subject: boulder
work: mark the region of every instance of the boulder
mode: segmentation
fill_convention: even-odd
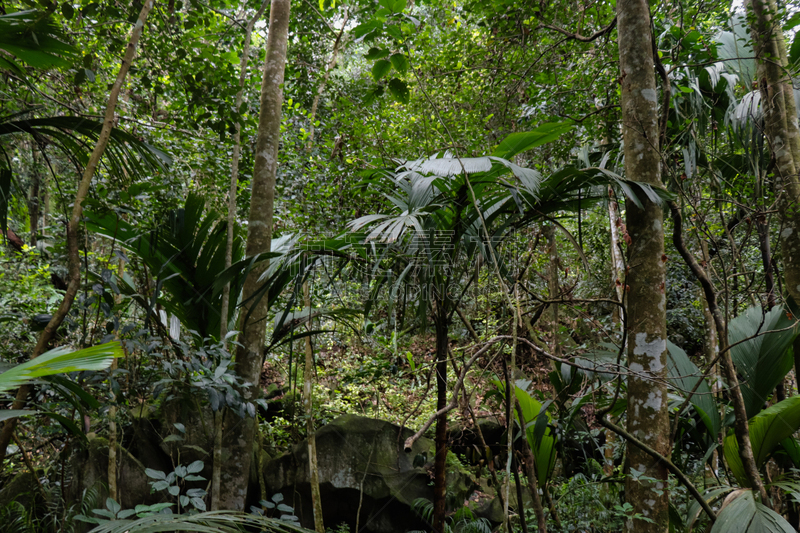
[[[73,469],[72,482],[69,487],[69,502],[80,502],[84,491],[89,489],[98,490],[95,505],[99,508],[105,508],[105,501],[108,496],[107,476],[108,468],[108,442],[105,438],[93,437],[84,445],[79,445],[71,457]],[[151,504],[163,501],[163,495],[159,493],[151,493],[150,480],[145,473],[146,466],[119,444],[117,450],[118,462],[118,484],[120,500],[123,509],[133,508],[139,504]]]
[[[412,509],[413,502],[418,498],[433,499],[432,473],[433,441],[420,437],[409,454],[403,451],[403,441],[414,433],[388,422],[352,415],[344,415],[316,432],[318,470],[324,522],[329,528],[345,522],[353,531],[359,511],[359,531],[378,533],[401,533],[415,529],[426,529],[427,524],[416,516]],[[292,451],[266,463],[263,470],[268,496],[278,493],[284,495],[284,503],[293,507],[303,526],[313,528],[313,513],[309,480],[308,443],[304,441],[294,447]],[[448,468],[448,500],[462,506],[471,486],[470,479],[456,467]]]

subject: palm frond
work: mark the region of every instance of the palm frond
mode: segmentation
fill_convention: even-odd
[[[99,525],[92,529],[90,533],[149,533],[179,531],[190,531],[198,533],[240,533],[251,528],[261,531],[277,533],[311,533],[311,531],[294,524],[289,521],[253,515],[235,511],[209,511],[191,515],[157,514],[133,520],[115,520]]]
[[[102,370],[110,366],[114,358],[122,357],[123,353],[118,342],[112,342],[75,351],[68,347],[61,347],[53,349],[27,362],[13,367],[0,374],[0,392],[6,391],[38,378],[55,374],[86,370]]]

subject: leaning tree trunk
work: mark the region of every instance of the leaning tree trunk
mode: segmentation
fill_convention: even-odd
[[[626,204],[627,228],[631,241],[628,251],[629,272],[627,276],[628,301],[627,314],[628,336],[628,395],[627,428],[630,433],[664,456],[670,456],[668,407],[666,385],[666,311],[663,212],[661,207],[642,197],[642,210],[629,200]],[[649,7],[645,0],[618,0],[617,5],[621,84],[621,104],[626,178],[662,188],[660,159],[657,98]],[[668,528],[668,479],[666,467],[636,447],[628,446],[629,473],[626,477],[625,494],[634,514],[648,520],[634,519],[626,521],[626,530],[639,533],[666,532]]]
[[[233,140],[234,144],[231,165],[231,177],[229,189],[226,250],[225,255],[225,270],[231,266],[234,240],[235,240],[236,202],[238,179],[238,170],[241,148],[241,125],[237,120]],[[211,491],[211,510],[219,510],[220,499],[220,483],[222,467],[222,454],[223,410],[218,410],[215,414],[215,431],[212,468]],[[262,18],[268,4],[268,0],[264,0],[255,15],[250,20],[245,29],[244,43],[240,63],[239,90],[236,95],[235,108],[239,112],[243,99],[243,90],[246,78],[252,32],[256,22]],[[230,283],[226,283],[223,289],[221,307],[220,334],[220,341],[225,342],[228,330],[230,290]]]
[[[246,250],[248,257],[271,250],[274,199],[280,131],[281,113],[290,9],[290,0],[271,0],[269,31],[261,94],[261,102],[253,178]],[[259,277],[267,266],[266,260],[248,274],[243,289],[243,305],[240,322],[240,345],[236,352],[235,373],[251,385],[248,390],[241,391],[252,400],[258,393],[266,330],[266,317],[269,307],[267,295],[253,299],[260,286]],[[254,441],[255,418],[239,419],[229,411],[226,416],[226,428],[223,445],[227,453],[220,481],[220,509],[244,510]]]
[[[121,87],[133,60],[138,42],[143,30],[145,21],[154,4],[154,0],[145,1],[131,33],[117,77],[111,88],[102,126],[97,142],[88,161],[78,188],[67,228],[68,270],[68,284],[62,302],[41,334],[30,358],[34,358],[44,353],[70,309],[81,283],[78,237],[82,215],[82,204],[87,198],[92,179],[108,143],[115,121],[115,111]],[[3,462],[16,425],[16,419],[7,419],[0,434],[0,467]],[[22,409],[31,390],[27,384],[18,389],[12,409]]]

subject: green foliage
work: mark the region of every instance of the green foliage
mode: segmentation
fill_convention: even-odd
[[[718,407],[708,383],[702,378],[702,374],[681,348],[668,341],[668,371],[670,379],[682,395],[687,395],[693,391],[690,401],[708,431],[712,435],[717,435],[721,428],[722,423]]]
[[[179,515],[182,509],[190,509],[198,511],[206,511],[206,505],[203,498],[208,494],[205,490],[200,488],[188,488],[184,485],[188,482],[205,481],[205,477],[198,475],[204,469],[204,461],[197,460],[188,465],[178,465],[173,471],[168,473],[148,468],[145,473],[150,478],[154,480],[150,482],[153,491],[164,491],[177,500]]]
[[[475,516],[470,508],[466,506],[461,506],[452,515],[448,516],[444,525],[445,533],[490,533],[491,529],[491,524],[488,519]],[[412,504],[413,511],[421,518],[429,523],[433,523],[433,502],[424,498],[417,498]],[[408,533],[423,533],[418,531]]]
[[[167,531],[191,531],[199,533],[240,533],[243,528],[255,528],[272,533],[301,533],[310,531],[285,521],[232,511],[209,511],[191,515],[157,514],[136,519],[115,520],[96,526],[90,533],[153,533]]]
[[[121,505],[110,497],[106,499],[106,508],[93,509],[92,513],[98,516],[88,516],[81,514],[75,516],[75,520],[91,524],[110,524],[117,520],[123,520],[135,516],[139,518],[151,516],[157,513],[167,511],[174,504],[170,503],[161,503],[150,505],[137,505],[135,509],[122,509]]]
[[[751,307],[730,322],[728,326],[731,349],[731,357],[738,371],[743,377],[740,382],[748,417],[752,417],[762,409],[765,401],[769,398],[777,385],[792,367],[793,363],[792,353],[790,349],[793,340],[797,335],[796,327],[793,320],[788,318],[784,309],[777,307],[767,312],[758,307]]]
[[[124,354],[118,342],[109,343],[75,351],[68,347],[55,348],[27,362],[11,367],[0,374],[0,392],[4,392],[41,377],[83,370],[104,370],[110,366],[114,358],[120,357]]]
[[[264,500],[260,500],[258,504],[262,507],[251,506],[251,512],[257,516],[270,515],[277,515],[280,520],[292,523],[299,522],[299,518],[294,515],[294,508],[284,503],[284,496],[280,493],[276,493],[271,496],[270,501]]]
[[[785,519],[763,504],[756,501],[753,491],[746,489],[739,489],[727,497],[725,502],[712,528],[710,533],[793,533],[794,529]]]
[[[779,443],[792,436],[800,427],[800,396],[792,396],[764,410],[749,420],[749,429],[754,458],[757,466],[761,467],[769,458]],[[724,454],[729,467],[739,483],[746,487],[750,486],[739,455],[739,447],[734,434],[731,433],[724,438]]]

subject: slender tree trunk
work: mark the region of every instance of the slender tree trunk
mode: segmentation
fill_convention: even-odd
[[[627,284],[629,288],[627,313],[628,339],[628,400],[627,419],[628,431],[664,456],[670,455],[668,407],[666,384],[666,313],[663,208],[642,197],[643,210],[629,200],[626,205],[627,229],[632,241],[629,248]],[[617,4],[618,30],[621,76],[621,104],[626,178],[662,187],[656,86],[649,7],[645,0],[619,0]],[[632,519],[626,522],[626,531],[641,533],[667,532],[668,526],[668,473],[664,466],[638,448],[628,446],[629,469],[625,491],[626,499],[632,506],[632,512],[649,520]],[[646,476],[649,480],[642,480],[638,475]]]
[[[445,533],[446,491],[446,458],[448,450],[446,433],[447,425],[447,414],[443,413],[436,419],[435,436],[434,487],[434,500],[433,529],[434,533]],[[436,315],[435,325],[436,331],[436,358],[437,412],[447,407],[447,362],[449,342],[449,334],[447,320],[447,310],[442,302],[446,299],[446,295],[438,301],[434,311]]]
[[[30,234],[30,239],[31,247],[36,247],[37,243],[37,235],[39,231],[40,199],[40,187],[41,179],[38,167],[36,141],[31,141],[31,186],[29,204]]]
[[[611,280],[618,302],[624,303],[625,266],[620,245],[620,234],[621,222],[618,203],[615,199],[613,190],[609,185],[608,190],[609,199],[608,206],[610,233]],[[605,430],[606,440],[604,448],[604,460],[603,471],[605,476],[612,476],[614,468],[614,449],[617,436],[612,430]],[[624,322],[624,308],[620,305],[612,308],[612,322],[622,329]]]
[[[313,415],[313,387],[315,380],[315,369],[311,339],[310,335],[305,337],[305,354],[303,404],[306,417],[310,480],[315,529],[319,533],[325,533],[321,503],[314,422]],[[307,280],[303,285],[304,295],[304,304],[309,313],[311,312],[311,305],[309,285]],[[312,331],[310,319],[308,323],[308,332]]]
[[[118,441],[117,436],[117,398],[112,389],[111,396],[111,400],[112,404],[109,408],[108,416],[109,426],[109,439],[108,478],[109,496],[119,503],[121,499],[118,491],[117,456]],[[125,262],[120,258],[118,262],[118,278],[122,279],[124,275],[124,268]],[[109,369],[109,375],[111,376],[118,366],[118,362],[115,357]],[[121,295],[115,295],[115,305],[119,306],[121,299]],[[116,332],[117,341],[119,339],[118,331]]]
[[[252,187],[246,251],[248,257],[271,250],[274,199],[283,97],[283,86],[288,39],[290,0],[271,0],[269,31],[261,94],[261,104]],[[269,305],[266,294],[259,299],[249,299],[258,292],[260,275],[268,265],[265,260],[259,268],[253,269],[246,278],[243,290],[244,303],[240,321],[240,345],[236,353],[235,372],[252,385],[245,391],[251,401],[258,395]],[[227,455],[220,481],[220,509],[244,510],[254,441],[254,419],[237,420],[229,411],[226,417],[227,426],[223,440]]]
[[[718,369],[716,363],[714,363],[719,352],[719,346],[717,330],[714,316],[709,305],[709,301],[704,290],[700,288],[700,297],[704,319],[704,327],[705,333],[703,347],[704,358],[707,364],[714,364],[715,366],[709,374],[709,378],[712,383],[712,392],[715,397],[719,397]],[[700,238],[700,243],[704,266],[703,269],[710,281],[710,257],[707,243],[704,239]],[[716,448],[712,453],[710,460],[706,467],[708,469],[710,463],[710,468],[715,475],[718,470],[718,451]],[[706,475],[707,479],[714,476]],[[722,417],[725,413],[720,413]],[[706,474],[711,474],[708,470]]]
[[[670,202],[670,207],[673,223],[673,243],[703,288],[709,308],[713,316],[718,337],[720,356],[723,371],[727,382],[728,392],[733,404],[735,418],[734,431],[739,448],[739,454],[751,487],[761,496],[764,504],[768,504],[767,495],[755,462],[749,432],[749,425],[744,402],[736,371],[731,356],[728,341],[727,325],[723,315],[716,302],[716,294],[709,279],[694,257],[688,250],[683,240],[681,213],[676,202]]]
[[[68,270],[68,284],[62,302],[41,334],[31,355],[32,359],[44,353],[70,309],[79,288],[81,280],[78,235],[82,214],[82,204],[86,199],[94,174],[108,143],[115,120],[115,111],[121,87],[133,60],[138,42],[143,30],[146,19],[154,4],[154,0],[145,1],[131,33],[117,77],[111,88],[101,131],[94,149],[88,161],[78,188],[67,228]],[[0,433],[0,466],[2,464],[16,424],[16,419],[8,419]],[[12,409],[23,409],[31,389],[26,385],[18,390]]]
[[[313,144],[315,133],[315,125],[316,115],[320,99],[324,91],[332,71],[336,64],[340,48],[346,39],[344,32],[348,22],[349,16],[349,9],[345,5],[345,12],[342,23],[342,27],[337,35],[330,58],[326,66],[323,77],[319,85],[313,101],[309,117],[309,135],[305,151],[310,152]]]
[[[241,125],[237,120],[233,140],[234,144],[231,165],[231,177],[229,189],[226,250],[225,257],[225,270],[231,266],[233,249],[237,207],[236,202],[238,179],[238,168],[241,150]],[[219,510],[220,496],[220,481],[222,466],[222,452],[223,410],[218,410],[214,416],[215,429],[211,489],[211,510]],[[255,24],[263,15],[268,4],[268,0],[264,0],[256,14],[251,18],[246,27],[244,42],[240,64],[239,90],[236,95],[235,106],[237,112],[241,107],[243,96],[243,89],[246,78],[252,32]],[[221,307],[220,334],[220,341],[224,342],[228,331],[230,299],[230,284],[226,283],[223,289]]]
[[[549,224],[545,224],[542,229],[546,238],[548,259],[548,286],[549,300],[557,299],[560,295],[559,270],[560,261],[559,259],[554,225]],[[550,307],[551,314],[552,354],[557,357],[561,357],[562,353],[561,346],[559,340],[559,305],[551,302]]]

